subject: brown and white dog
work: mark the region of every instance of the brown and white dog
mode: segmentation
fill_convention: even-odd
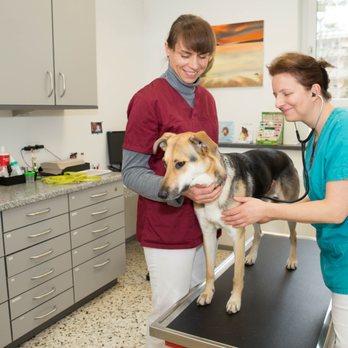
[[[194,208],[202,230],[206,262],[206,282],[204,291],[198,296],[197,305],[206,305],[211,303],[214,292],[214,269],[216,253],[216,230],[222,228],[232,237],[235,256],[233,287],[231,294],[226,306],[226,310],[229,314],[238,312],[241,307],[241,298],[244,285],[244,264],[251,265],[255,263],[261,236],[261,229],[258,224],[254,224],[254,237],[252,246],[247,257],[245,257],[245,228],[235,229],[228,225],[225,225],[221,218],[222,211],[240,204],[233,200],[233,196],[251,196],[255,197],[268,196],[276,196],[280,199],[295,200],[299,193],[299,181],[298,174],[291,160],[285,153],[272,149],[259,149],[240,153],[222,154],[218,151],[218,147],[204,131],[195,133],[189,132],[179,134],[165,133],[154,144],[153,151],[157,152],[158,146],[165,152],[163,159],[166,169],[166,173],[162,181],[158,196],[164,199],[176,199],[191,186],[198,184],[209,185],[213,183],[217,186],[222,185],[222,192],[218,199],[208,204],[200,204],[194,203]],[[289,221],[290,235],[290,252],[286,267],[290,269],[297,269],[297,254],[296,223]]]

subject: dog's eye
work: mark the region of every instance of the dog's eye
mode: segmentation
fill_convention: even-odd
[[[179,169],[185,165],[185,162],[183,161],[179,162],[176,162],[175,164],[175,168],[178,169]]]

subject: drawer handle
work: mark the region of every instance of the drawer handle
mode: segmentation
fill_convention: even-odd
[[[108,213],[108,209],[104,209],[104,210],[96,212],[91,213],[92,216],[94,216],[106,213],[107,211]]]
[[[56,290],[57,289],[53,287],[50,291],[44,294],[33,297],[34,300],[38,300],[48,296],[55,292]]]
[[[44,257],[51,254],[53,251],[53,249],[52,249],[48,250],[48,251],[38,255],[32,256],[29,258],[33,260],[34,259],[38,259],[42,257]]]
[[[54,272],[54,268],[51,269],[47,272],[40,275],[31,277],[32,280],[35,280],[40,279],[49,275],[53,273]]]
[[[49,208],[45,209],[44,210],[30,213],[27,213],[26,216],[30,217],[35,216],[46,213],[50,212],[52,210]]]
[[[108,194],[108,192],[106,191],[98,194],[94,194],[89,197],[91,198],[96,198],[104,196]]]
[[[98,251],[104,249],[110,245],[110,244],[108,241],[107,243],[103,245],[98,247],[94,247],[93,250],[94,251]]]
[[[46,230],[36,234],[29,235],[28,238],[34,238],[50,233],[54,230],[50,228]]]
[[[92,230],[92,233],[100,233],[105,231],[109,229],[110,227],[111,226],[107,226],[105,227],[100,229],[94,230]]]
[[[55,305],[54,308],[52,310],[45,314],[40,316],[34,317],[35,320],[43,319],[44,318],[57,311],[57,307]]]
[[[104,266],[110,262],[110,259],[107,259],[106,261],[100,264],[97,264],[92,267],[96,268],[99,268]]]

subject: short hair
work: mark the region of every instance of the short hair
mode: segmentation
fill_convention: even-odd
[[[322,96],[327,100],[331,98],[331,95],[328,91],[330,80],[326,68],[334,66],[323,59],[316,60],[315,58],[298,52],[289,52],[275,58],[267,68],[271,76],[283,73],[287,73],[293,76],[302,86],[308,90],[312,88],[313,84],[320,84]]]
[[[168,47],[173,50],[179,39],[181,39],[186,48],[191,50],[197,53],[207,53],[213,55],[215,51],[216,47],[216,40],[214,32],[212,28],[209,23],[200,17],[190,14],[185,14],[178,17],[173,23],[170,30],[167,40]]]

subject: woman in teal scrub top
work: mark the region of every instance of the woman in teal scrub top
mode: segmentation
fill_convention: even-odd
[[[328,91],[329,79],[326,68],[331,66],[328,62],[298,53],[287,53],[274,60],[268,68],[269,72],[272,77],[272,86],[277,108],[284,114],[287,121],[292,122],[301,121],[311,128],[315,129],[307,145],[306,152],[306,166],[308,171],[309,189],[308,197],[295,204],[275,204],[248,197],[234,197],[241,205],[223,212],[223,218],[225,222],[235,227],[243,227],[258,222],[263,223],[272,220],[284,220],[311,223],[316,229],[317,241],[321,251],[320,261],[323,278],[326,285],[332,292],[332,315],[336,339],[336,348],[348,348],[348,186],[348,109],[336,108],[330,103],[331,96]]]

